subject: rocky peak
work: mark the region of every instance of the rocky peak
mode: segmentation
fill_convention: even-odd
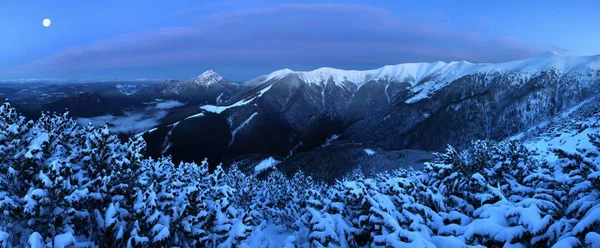
[[[219,82],[219,81],[223,80],[223,78],[213,70],[208,70],[192,80],[193,82],[200,85],[206,85],[206,86]]]

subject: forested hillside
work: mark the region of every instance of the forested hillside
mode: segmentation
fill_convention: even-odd
[[[552,149],[557,160],[547,161],[517,141],[498,142],[475,141],[466,150],[458,151],[450,146],[422,171],[399,170],[367,178],[359,173],[329,185],[317,182],[300,172],[289,178],[274,170],[264,181],[244,174],[234,167],[225,171],[219,166],[210,172],[207,163],[187,163],[173,164],[169,157],[143,160],[144,142],[138,137],[122,142],[106,128],[81,127],[66,115],[42,115],[37,121],[27,120],[6,103],[0,107],[0,246],[5,247],[90,247],[180,246],[185,247],[453,247],[477,246],[498,247],[563,247],[600,246],[600,132],[590,132],[588,139],[593,146],[582,149]],[[597,127],[600,123],[594,122],[587,125]]]

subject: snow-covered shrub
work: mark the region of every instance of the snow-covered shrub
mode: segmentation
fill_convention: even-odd
[[[544,246],[551,245],[559,239],[560,235],[570,228],[570,222],[563,219],[561,211],[568,203],[561,192],[561,184],[555,180],[552,167],[533,159],[533,154],[515,141],[511,141],[496,143],[484,141],[476,141],[467,149],[459,153],[450,146],[445,154],[439,154],[435,163],[427,164],[421,180],[432,194],[431,199],[440,198],[433,193],[437,190],[442,194],[442,204],[432,201],[421,202],[425,205],[437,210],[444,219],[445,225],[439,229],[438,235],[449,236],[459,236],[469,245],[501,246],[508,243],[529,246]]]
[[[600,243],[600,133],[589,134],[590,146],[577,149],[554,149],[558,160],[551,162],[536,160],[534,154],[516,141],[496,142],[476,141],[462,152],[450,147],[422,171],[400,170],[369,177],[356,173],[331,185],[325,185],[300,172],[289,178],[274,169],[264,180],[243,173],[235,166],[225,170],[219,165],[211,173],[207,162],[173,164],[171,158],[144,159],[145,142],[138,136],[123,142],[105,127],[79,126],[66,115],[44,114],[36,121],[27,121],[5,102],[0,108],[0,247],[63,247],[74,246],[127,247],[465,247],[495,247],[508,246],[531,247],[597,247]]]
[[[83,245],[92,243],[101,246],[219,246],[230,247],[242,244],[252,231],[254,222],[247,208],[239,207],[242,202],[232,204],[233,194],[236,190],[228,186],[222,168],[209,174],[207,162],[198,165],[191,163],[173,164],[169,158],[154,160],[142,158],[146,143],[139,136],[123,142],[106,128],[96,128],[90,125],[81,127],[66,115],[43,114],[37,121],[27,121],[6,103],[0,107],[0,190],[0,245],[9,246],[23,244],[61,247],[79,243]]]
[[[593,243],[598,241],[595,239],[600,231],[600,134],[598,133],[589,134],[590,143],[594,146],[576,151],[567,151],[563,149],[555,149],[554,151],[560,160],[556,162],[554,174],[557,175],[555,180],[557,185],[561,186],[563,207],[566,207],[563,218],[565,218],[564,222],[565,229],[570,230],[560,239],[565,239],[574,237],[582,243]]]

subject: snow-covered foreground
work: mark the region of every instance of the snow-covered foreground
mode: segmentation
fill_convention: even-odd
[[[262,181],[233,167],[226,171],[219,166],[210,173],[207,162],[173,164],[169,157],[156,160],[143,159],[144,142],[139,136],[123,143],[106,128],[82,127],[66,116],[43,116],[37,121],[27,121],[5,103],[0,110],[0,245],[4,247],[64,247],[68,246],[101,247],[165,246],[194,247],[488,247],[559,247],[600,246],[600,158],[600,134],[590,131],[586,149],[554,149],[556,159],[551,162],[541,160],[518,141],[496,143],[476,141],[468,149],[459,152],[450,147],[422,171],[399,170],[370,178],[357,174],[330,185],[320,184],[300,172],[290,178],[274,170]]]

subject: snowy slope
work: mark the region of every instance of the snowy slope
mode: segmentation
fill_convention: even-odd
[[[522,78],[515,78],[514,82],[520,82],[549,70],[557,72],[560,76],[570,73],[582,72],[581,78],[587,76],[586,71],[600,71],[600,55],[580,57],[565,56],[552,52],[546,52],[534,57],[526,59],[494,64],[490,63],[472,63],[465,61],[422,63],[408,63],[393,65],[388,65],[377,69],[367,70],[344,70],[326,67],[310,71],[295,71],[288,69],[282,69],[246,82],[254,85],[279,80],[291,75],[295,75],[307,84],[324,86],[328,80],[332,80],[337,86],[344,86],[348,84],[353,84],[359,87],[370,81],[385,80],[392,82],[410,82],[410,91],[416,94],[405,103],[413,103],[430,96],[435,92],[451,83],[455,80],[468,75],[482,74],[487,75],[512,73]]]
[[[217,83],[224,80],[221,76],[212,70],[209,70],[204,72],[200,75],[194,78],[190,79],[186,81],[170,81],[167,87],[162,91],[165,93],[169,93],[177,95],[183,94],[187,91],[196,89],[200,87],[208,87]]]
[[[442,71],[448,71],[448,68],[452,68],[454,63],[435,62],[433,63],[410,63],[385,66],[377,69],[360,71],[358,70],[344,70],[326,67],[321,68],[311,71],[293,71],[289,69],[278,70],[265,76],[263,81],[268,81],[282,78],[288,75],[293,74],[298,75],[305,83],[321,85],[331,78],[337,85],[343,85],[347,83],[352,83],[359,86],[373,80],[383,79],[392,80],[407,80],[412,82],[416,82],[426,77]],[[468,62],[462,62],[471,65],[475,65]],[[447,70],[441,70],[445,68]]]
[[[264,93],[270,90],[271,86],[272,85],[270,85],[259,91],[253,96],[240,100],[232,104],[225,106],[206,105],[199,107],[203,110],[214,113],[219,114],[224,111],[228,109],[233,108],[240,107],[248,104],[254,100],[261,97]]]
[[[594,150],[594,146],[590,142],[588,134],[598,133],[600,130],[600,96],[595,96],[564,112],[558,117],[553,120],[542,123],[510,138],[524,141],[527,147],[538,152],[538,158],[543,159],[549,162],[553,162],[557,160],[556,155],[550,150],[560,148],[568,152],[573,152],[577,151],[582,152]]]
[[[228,100],[231,95],[237,92],[239,85],[231,83],[212,70],[208,70],[196,77],[181,81],[177,80],[167,80],[141,89],[133,94],[134,97],[148,100],[157,98],[182,101],[190,104],[209,103],[214,103]]]
[[[498,72],[502,73],[509,72],[517,72],[538,73],[545,70],[554,69],[560,73],[566,73],[578,67],[588,67],[596,70],[600,68],[600,55],[590,56],[583,56],[579,57],[573,56],[566,56],[553,52],[546,52],[534,57],[526,59],[496,64],[487,64],[478,71],[484,72]]]
[[[531,58],[503,63],[473,63],[465,61],[397,64],[370,70],[344,70],[325,67],[310,71],[279,70],[239,84],[228,96],[220,91],[214,91],[209,101],[205,100],[195,102],[199,109],[179,115],[170,122],[187,119],[187,123],[196,123],[204,129],[213,128],[223,135],[219,143],[224,145],[217,152],[226,156],[253,154],[284,157],[295,151],[309,151],[322,146],[334,133],[341,137],[335,142],[352,142],[364,144],[375,151],[386,150],[413,149],[441,151],[447,143],[462,149],[473,140],[482,139],[501,140],[555,117],[560,113],[600,93],[600,56],[576,57],[564,56],[553,53],[544,53]],[[194,80],[188,80],[194,85],[221,86],[226,80],[211,71],[207,71]],[[210,132],[190,135],[197,140],[214,140]],[[184,99],[196,100],[200,97],[191,97]],[[175,146],[184,144],[175,140]],[[194,118],[203,113],[204,118]],[[159,142],[165,137],[156,137]],[[157,131],[156,136],[165,135]]]
[[[275,167],[280,161],[277,160],[272,157],[269,157],[265,159],[256,164],[254,169],[254,173],[257,174],[271,168]]]
[[[218,74],[212,70],[208,70],[203,73],[197,77],[190,80],[190,81],[195,83],[199,85],[207,86],[213,84],[214,84],[224,79]]]

